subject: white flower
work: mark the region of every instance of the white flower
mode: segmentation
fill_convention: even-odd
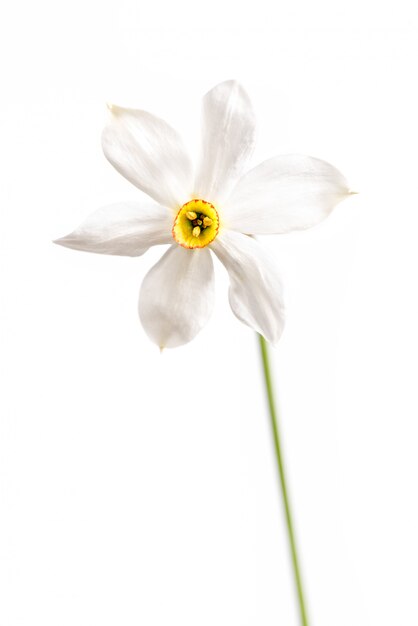
[[[337,203],[350,193],[343,175],[328,163],[312,157],[297,155],[275,156],[243,174],[254,146],[255,124],[253,110],[247,94],[236,81],[226,81],[214,87],[203,99],[202,139],[201,155],[195,174],[189,157],[179,135],[164,121],[145,111],[110,106],[110,120],[103,132],[102,143],[105,156],[120,173],[148,196],[136,203],[124,203],[107,206],[93,213],[72,233],[55,243],[78,250],[115,255],[140,256],[152,245],[171,244],[168,250],[144,278],[139,297],[139,317],[149,337],[160,347],[175,347],[191,341],[208,321],[214,303],[214,274],[211,250],[227,268],[230,280],[229,302],[236,317],[275,344],[279,338],[285,323],[281,282],[269,257],[252,235],[283,233],[312,226],[326,217]]]

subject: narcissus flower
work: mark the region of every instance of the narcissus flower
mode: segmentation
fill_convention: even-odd
[[[191,341],[208,321],[214,303],[214,272],[211,251],[217,256],[228,271],[230,280],[229,301],[235,316],[274,344],[280,338],[284,322],[282,287],[274,265],[260,243],[252,235],[284,233],[313,226],[325,218],[336,205],[350,193],[346,181],[340,172],[327,162],[309,156],[291,155],[273,157],[244,173],[253,149],[255,138],[255,120],[250,100],[243,88],[236,81],[226,81],[216,86],[203,97],[201,154],[195,173],[187,152],[178,133],[161,119],[145,111],[110,106],[110,120],[103,132],[102,143],[105,156],[122,175],[148,196],[134,203],[113,204],[97,210],[73,232],[55,243],[78,250],[115,255],[140,256],[152,245],[171,244],[160,260],[145,276],[139,295],[139,317],[149,337],[160,347],[175,347]]]

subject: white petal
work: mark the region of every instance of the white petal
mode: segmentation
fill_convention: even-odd
[[[271,342],[276,343],[280,338],[284,325],[283,289],[278,274],[270,257],[256,240],[248,236],[231,231],[222,231],[211,245],[212,249],[227,269],[230,280],[229,299],[232,310],[238,319],[258,332]]]
[[[143,205],[136,203],[120,203],[104,207],[94,212],[74,231],[68,235],[53,242],[60,245],[78,250],[106,254],[130,256],[140,256],[152,245],[171,243],[172,239],[171,231],[173,220],[171,212],[167,209],[149,202]]]
[[[236,81],[226,81],[216,86],[206,94],[203,101],[202,138],[202,152],[194,190],[194,196],[214,203],[218,203],[227,196],[235,183],[240,177],[253,149],[255,140],[255,120],[250,100],[243,88]]]
[[[162,205],[172,208],[177,208],[186,202],[190,197],[192,182],[192,170],[191,163],[180,137],[177,132],[161,119],[145,111],[126,109],[112,105],[110,122],[104,129],[102,136],[102,145],[105,156],[116,169],[127,179]]]
[[[142,323],[149,337],[161,348],[173,348],[189,342],[194,338],[207,322],[212,312],[214,301],[214,275],[212,259],[208,248],[191,250],[183,248],[175,243],[164,255],[156,265],[151,268],[144,280],[141,287],[139,299],[139,315]]]
[[[283,233],[295,230],[308,228],[318,223],[326,217],[337,204],[349,194],[348,184],[342,174],[329,163],[312,157],[300,155],[283,155],[266,160],[243,176],[223,207],[223,219],[228,228],[250,234],[264,234]]]

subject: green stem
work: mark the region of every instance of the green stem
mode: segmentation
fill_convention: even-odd
[[[300,616],[300,622],[302,626],[308,626],[308,622],[298,556],[292,518],[286,481],[286,477],[280,439],[280,435],[278,423],[278,415],[276,409],[272,382],[271,377],[268,349],[267,343],[263,337],[259,334],[259,339],[263,368],[264,377],[273,434],[279,476],[289,544],[291,555],[295,582],[298,600]]]

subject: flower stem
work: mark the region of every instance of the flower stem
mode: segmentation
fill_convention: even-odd
[[[280,480],[281,492],[286,522],[288,539],[291,555],[299,608],[301,626],[308,626],[308,622],[298,556],[292,518],[285,472],[283,456],[281,445],[278,421],[278,414],[276,410],[273,388],[271,377],[269,356],[267,343],[263,337],[259,334],[259,341],[262,361],[266,392],[267,396],[275,449],[278,471]]]

